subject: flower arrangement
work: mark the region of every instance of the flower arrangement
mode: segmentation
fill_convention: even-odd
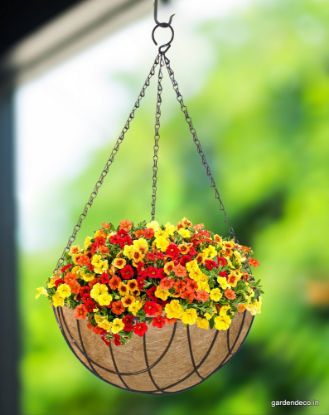
[[[202,224],[194,225],[186,217],[175,226],[169,223],[161,227],[155,220],[149,223],[143,222],[135,226],[131,221],[123,220],[116,229],[112,224],[106,223],[92,236],[85,239],[83,248],[73,245],[65,256],[63,266],[48,279],[47,286],[38,288],[36,297],[44,295],[48,297],[54,307],[68,307],[74,310],[75,319],[86,320],[88,327],[100,336],[107,345],[111,340],[116,345],[125,344],[133,334],[143,336],[151,325],[160,329],[165,325],[179,320],[186,325],[196,325],[202,329],[228,330],[235,314],[247,310],[254,315],[261,311],[262,291],[260,285],[251,275],[250,266],[258,266],[258,261],[253,258],[251,249],[206,230]]]

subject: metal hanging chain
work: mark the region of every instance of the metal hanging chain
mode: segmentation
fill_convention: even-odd
[[[175,76],[173,69],[171,68],[170,61],[166,56],[164,56],[165,64],[174,90],[182,111],[184,115],[186,121],[189,127],[190,132],[198,153],[201,159],[202,165],[204,166],[206,174],[209,178],[210,184],[214,192],[215,196],[219,203],[220,209],[224,216],[224,221],[228,229],[229,233],[232,238],[236,239],[236,232],[231,224],[223,202],[210,167],[207,161],[205,154],[190,116],[177,82]]]
[[[151,220],[155,219],[157,195],[158,169],[158,156],[159,150],[160,128],[161,108],[163,87],[162,86],[163,75],[162,68],[164,65],[164,59],[162,54],[161,54],[158,74],[157,93],[155,123],[154,145],[153,150],[153,166],[152,189],[151,216]]]
[[[64,249],[60,258],[59,259],[53,272],[55,272],[62,266],[66,254],[70,249],[73,243],[74,242],[83,222],[87,215],[89,210],[93,204],[94,201],[104,180],[108,173],[109,169],[113,162],[119,150],[120,146],[124,139],[126,134],[130,127],[131,121],[134,119],[136,110],[138,109],[152,78],[154,76],[156,67],[157,67],[162,56],[158,54],[144,83],[136,101],[121,132],[101,173],[82,211]]]

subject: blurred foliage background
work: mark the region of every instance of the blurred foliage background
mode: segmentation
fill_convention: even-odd
[[[24,415],[217,415],[260,415],[274,413],[329,414],[329,349],[328,247],[326,242],[329,225],[329,49],[329,10],[325,1],[297,0],[256,2],[245,11],[222,21],[210,20],[196,28],[212,47],[212,63],[203,79],[193,79],[198,88],[187,103],[218,183],[227,209],[241,242],[252,245],[261,265],[256,274],[262,279],[265,292],[263,312],[256,320],[246,342],[230,363],[196,389],[175,396],[152,397],[127,393],[103,383],[86,371],[71,353],[60,334],[47,301],[35,302],[31,293],[51,271],[71,228],[63,229],[63,244],[46,251],[41,248],[37,254],[20,253],[23,353],[21,361],[22,405]],[[161,137],[158,206],[158,221],[175,221],[186,215],[195,223],[202,222],[212,229],[224,231],[223,221],[170,86],[166,78]],[[149,219],[150,212],[152,147],[155,88],[154,84],[139,112],[81,232],[81,238],[107,219],[115,223],[124,217],[136,220]],[[54,210],[64,209],[73,225],[110,151],[112,143],[110,139],[107,145],[90,156],[89,163],[79,176],[53,189]],[[271,408],[271,401],[286,399],[319,400],[320,406]],[[132,92],[138,92],[144,72],[117,79]],[[178,73],[176,78],[193,77],[193,68],[186,63],[186,72]],[[51,212],[48,212],[50,234],[52,230]],[[175,68],[174,46],[171,60]]]

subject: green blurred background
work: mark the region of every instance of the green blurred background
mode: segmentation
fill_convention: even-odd
[[[326,1],[296,0],[253,2],[249,7],[220,19],[207,19],[194,26],[195,37],[206,43],[211,52],[211,60],[195,74],[193,64],[198,60],[198,44],[189,45],[192,65],[186,60],[178,65],[176,74],[185,89],[189,109],[221,191],[228,212],[241,242],[252,245],[261,265],[256,274],[262,279],[265,292],[263,311],[256,319],[246,342],[231,362],[196,389],[173,396],[155,397],[132,394],[109,386],[90,374],[71,353],[59,331],[47,300],[35,301],[33,295],[35,287],[43,284],[53,267],[111,149],[115,135],[107,138],[106,145],[96,147],[77,174],[62,181],[40,200],[40,221],[47,224],[46,233],[58,233],[53,211],[68,218],[52,246],[28,252],[21,243],[20,258],[20,287],[23,351],[21,360],[22,410],[25,415],[220,415],[259,415],[275,413],[329,414],[329,408],[329,327],[328,263],[329,195],[329,9]],[[223,231],[223,221],[166,76],[161,134],[158,209],[157,220],[174,222],[185,216],[214,230]],[[81,232],[81,238],[106,220],[116,223],[124,217],[135,220],[150,219],[152,149],[155,91],[154,81]],[[127,93],[125,115],[130,108],[148,69],[152,57],[135,73],[117,74],[116,81]],[[319,406],[271,408],[271,400],[319,400]],[[178,56],[174,45],[169,54],[174,68]],[[190,84],[192,93],[186,90]]]

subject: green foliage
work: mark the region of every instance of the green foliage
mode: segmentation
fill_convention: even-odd
[[[274,408],[276,413],[325,414],[329,412],[328,387],[328,307],[321,311],[316,305],[307,303],[307,282],[318,279],[328,279],[329,252],[326,242],[329,225],[329,162],[329,58],[327,44],[329,36],[329,17],[326,1],[283,0],[260,3],[241,16],[221,22],[213,21],[200,28],[200,32],[213,46],[213,64],[200,91],[188,103],[193,120],[211,163],[225,202],[241,242],[252,245],[261,265],[256,277],[261,277],[265,292],[263,314],[256,319],[250,334],[241,350],[229,364],[199,387],[183,394],[163,397],[151,397],[126,393],[109,386],[90,375],[72,355],[58,331],[47,301],[35,304],[29,295],[40,282],[40,276],[49,274],[56,256],[54,252],[31,257],[21,256],[21,305],[23,324],[23,356],[22,360],[23,412],[27,415],[146,415],[226,414],[235,415],[263,415],[274,411],[270,404],[272,400],[319,399],[319,407]],[[177,109],[161,130],[158,220],[175,222],[184,215],[216,231],[223,231],[222,220],[183,121]],[[149,219],[150,206],[152,117],[155,109],[147,102],[146,109],[139,114],[127,139],[81,232],[81,237],[108,220],[115,224],[124,217],[137,221]],[[77,180],[67,186],[65,197],[70,197],[71,224],[75,220],[109,152],[108,147],[92,157],[90,164]],[[63,231],[63,246],[66,237]]]

